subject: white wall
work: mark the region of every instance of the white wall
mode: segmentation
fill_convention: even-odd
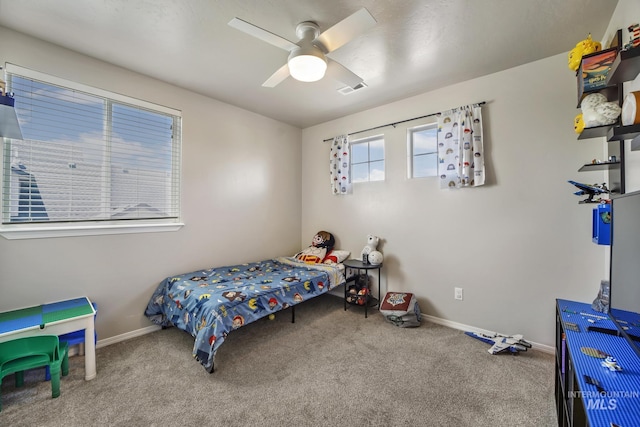
[[[601,279],[606,278],[604,250],[591,242],[591,205],[579,205],[568,179],[590,182],[602,182],[602,172],[576,173],[582,164],[603,156],[603,145],[597,141],[577,141],[573,128],[577,99],[575,74],[567,68],[565,53],[533,63],[410,98],[303,130],[303,149],[302,244],[306,243],[317,230],[326,229],[337,235],[338,245],[358,256],[368,233],[383,237],[382,251],[385,257],[382,282],[383,293],[387,290],[414,292],[424,313],[450,321],[505,333],[521,333],[535,342],[552,345],[554,341],[554,298],[564,298],[591,302],[597,293]],[[329,145],[321,140],[337,135],[486,100],[484,111],[487,181],[484,187],[458,190],[439,190],[437,177],[412,180],[406,179],[406,128],[383,128],[386,154],[386,181],[355,184],[353,196],[334,196],[330,194],[327,164]],[[454,287],[464,288],[464,301],[454,301]]]
[[[98,303],[97,331],[101,340],[152,325],[142,314],[157,283],[169,275],[213,266],[257,260],[297,252],[300,248],[301,201],[300,130],[276,121],[90,58],[0,27],[0,62],[9,62],[39,71],[181,110],[183,114],[183,157],[182,208],[185,227],[178,232],[25,240],[7,240],[0,237],[0,311],[85,295]]]

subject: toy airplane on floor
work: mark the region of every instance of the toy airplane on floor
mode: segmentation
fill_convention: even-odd
[[[524,336],[519,334],[510,336],[502,335],[494,333],[490,335],[481,333],[469,332],[465,332],[467,335],[480,340],[489,344],[493,344],[491,348],[487,351],[491,354],[496,354],[507,351],[515,355],[520,351],[526,351],[533,346],[522,338]]]
[[[597,195],[609,193],[609,191],[605,184],[600,185],[596,184],[592,185],[585,184],[569,180],[568,182],[576,187],[580,190],[573,194],[580,196],[584,195],[588,195],[587,199],[586,199],[581,202],[585,203],[600,203],[592,198]]]

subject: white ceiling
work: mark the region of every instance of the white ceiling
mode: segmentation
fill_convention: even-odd
[[[568,51],[591,31],[596,40],[603,36],[618,0],[286,0],[0,0],[0,25],[37,37],[76,51],[302,128],[418,94],[506,69]],[[368,87],[346,96],[336,91],[344,85],[326,78],[316,83],[302,83],[289,78],[275,88],[265,88],[260,85],[287,61],[287,52],[226,25],[235,16],[296,42],[295,27],[300,21],[315,21],[323,31],[361,8],[365,6],[377,21],[376,26],[329,55],[363,78]]]

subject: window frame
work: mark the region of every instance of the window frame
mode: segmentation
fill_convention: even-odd
[[[407,178],[411,180],[416,179],[423,179],[438,176],[438,159],[437,140],[436,140],[435,151],[426,153],[414,154],[414,137],[415,133],[430,129],[434,129],[436,132],[436,137],[437,139],[437,128],[438,126],[437,121],[430,121],[430,122],[407,128]],[[436,159],[434,172],[432,175],[420,176],[415,176],[414,165],[414,161],[417,156],[423,156],[432,155],[435,154]]]
[[[351,179],[352,184],[356,184],[378,182],[382,182],[386,181],[386,158],[385,139],[384,134],[379,134],[352,140],[349,141],[351,153],[350,163]],[[354,146],[359,144],[367,144],[367,161],[354,163],[353,148]],[[383,154],[382,159],[371,160],[371,151],[370,142],[379,140],[382,142],[382,150]],[[371,180],[371,163],[383,161],[383,172],[384,174],[383,179]],[[368,169],[367,180],[361,180],[355,181],[353,173],[354,169],[354,165],[363,165],[367,163]]]
[[[102,220],[66,221],[46,223],[20,222],[0,224],[0,235],[8,239],[21,239],[63,237],[120,234],[176,231],[185,225],[182,221],[181,199],[182,157],[181,111],[149,102],[71,81],[8,63],[5,66],[6,73],[40,81],[45,83],[83,92],[107,99],[109,103],[114,102],[172,116],[177,119],[179,125],[174,131],[174,143],[179,145],[172,148],[178,158],[174,167],[177,175],[177,182],[172,183],[172,197],[177,213],[176,218]],[[2,164],[0,171],[0,188],[3,194],[9,187],[5,180],[5,170],[10,167],[9,154],[5,151],[11,146],[3,141],[3,148],[0,152],[0,160]],[[4,205],[4,199],[0,199],[0,210],[3,216],[10,207]]]

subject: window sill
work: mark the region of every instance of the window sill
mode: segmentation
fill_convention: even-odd
[[[144,224],[104,224],[96,225],[92,224],[76,225],[67,225],[53,226],[44,224],[40,224],[9,226],[0,226],[0,235],[9,240],[66,237],[72,237],[123,234],[177,231],[184,226],[184,223],[146,223]]]

